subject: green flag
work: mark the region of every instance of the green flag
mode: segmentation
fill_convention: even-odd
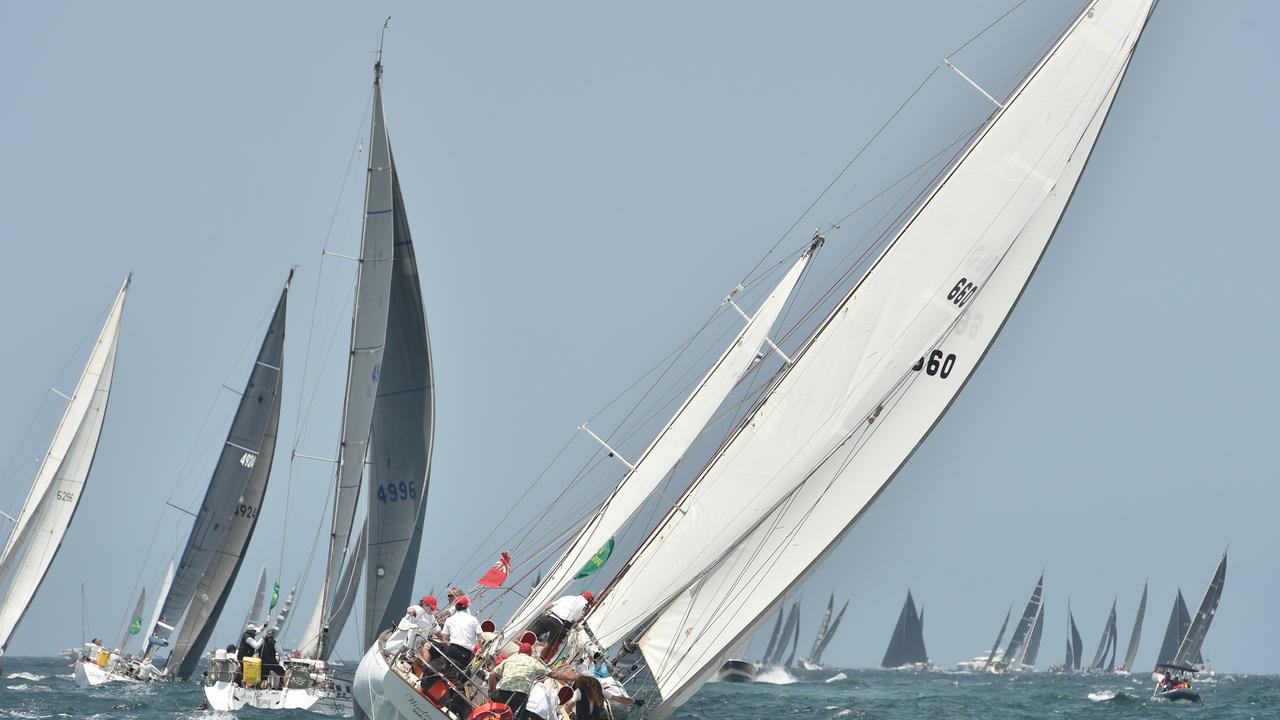
[[[611,554],[614,547],[614,538],[611,537],[583,567],[579,570],[573,579],[579,579],[587,577],[591,575],[601,568],[607,561]]]
[[[276,580],[272,593],[268,611],[269,613],[277,606],[279,599],[280,584]]]
[[[140,616],[135,616],[130,625],[128,631],[130,635],[135,635],[139,633],[142,628],[143,618]]]

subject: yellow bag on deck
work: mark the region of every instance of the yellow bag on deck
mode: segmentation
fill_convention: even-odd
[[[256,657],[247,657],[243,659],[243,685],[247,687],[254,686],[261,682],[261,659]]]
[[[110,652],[106,650],[99,651],[96,661],[96,664],[100,667],[105,669],[108,665],[110,656]]]

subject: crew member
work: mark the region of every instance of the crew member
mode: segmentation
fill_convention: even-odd
[[[608,666],[601,655],[599,662],[595,665],[592,673],[601,685],[602,691],[609,702],[615,706],[626,706],[643,707],[646,702],[642,699],[633,699],[627,693],[623,685],[610,674]],[[629,715],[631,707],[611,707],[611,716],[616,720],[621,720]]]
[[[445,622],[440,636],[444,646],[438,648],[445,657],[450,667],[447,673],[460,679],[464,674],[474,655],[474,649],[480,629],[480,623],[469,611],[469,600],[464,594],[456,597],[453,606],[454,612]]]
[[[521,643],[518,653],[506,658],[491,671],[488,678],[491,699],[505,704],[510,708],[515,719],[523,716],[529,695],[533,686],[548,674],[548,667],[539,659],[533,656],[533,649],[530,643]]]
[[[278,675],[284,678],[285,670],[279,662],[275,636],[276,632],[274,628],[270,628],[266,632],[259,649],[259,656],[262,662],[263,681],[265,686],[271,675]]]
[[[547,606],[543,615],[533,622],[529,629],[546,645],[546,652],[554,652],[571,627],[582,619],[594,600],[593,594],[589,591],[584,591],[580,594],[563,596]]]

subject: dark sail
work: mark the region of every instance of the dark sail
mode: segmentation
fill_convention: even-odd
[[[1141,636],[1141,631],[1144,618],[1147,600],[1148,588],[1147,583],[1144,583],[1144,588],[1135,619],[1122,669],[1125,673],[1131,671],[1135,660]]]
[[[156,624],[150,634],[161,640],[167,639],[185,614],[188,618],[170,657],[169,666],[176,674],[193,665],[184,658],[194,654],[197,661],[211,630],[221,611],[256,523],[270,470],[278,422],[288,284],[286,283],[248,380],[227,437]],[[149,638],[147,657],[156,651]]]
[[[928,663],[922,635],[922,622],[916,608],[912,594],[909,590],[884,656],[881,666],[885,668],[893,668],[920,663]]]
[[[762,658],[762,661],[765,665],[771,663],[779,644],[783,623],[783,607],[779,607],[778,614],[766,651]]]
[[[1033,627],[1027,649],[1019,666],[1033,669],[1036,663],[1043,633],[1044,621],[1044,606],[1042,604]]]
[[[788,644],[793,644],[793,638],[798,632],[798,617],[799,603],[794,603],[783,626],[773,653],[766,658],[766,665],[780,665]]]
[[[1190,625],[1190,620],[1184,599],[1179,588],[1175,599],[1157,660],[1157,664],[1167,664],[1172,662],[1184,637]]]
[[[1006,649],[1003,656],[1004,661],[1007,665],[1015,660],[1029,636],[1041,603],[1043,590],[1043,575],[1041,575],[1033,592],[1015,629],[1009,645]]]
[[[819,654],[823,644],[824,638],[828,631],[833,612],[834,596],[834,592],[829,598],[826,610],[821,621],[808,657],[809,662],[817,662],[816,658]]]
[[[1174,665],[1189,665],[1202,663],[1201,648],[1213,619],[1220,601],[1225,579],[1227,557],[1225,552],[1219,565],[1203,598],[1196,615],[1182,640],[1173,660]]]
[[[848,605],[847,599],[840,611],[830,625],[825,634],[821,644],[810,660],[815,663],[820,663],[821,654],[822,655],[834,636],[840,624]]]
[[[370,641],[381,631],[394,625],[412,599],[425,513],[434,427],[434,401],[431,353],[416,259],[393,156],[391,154],[394,227],[394,254],[385,342],[373,418],[367,470],[368,475],[364,637]]]
[[[1073,653],[1070,662],[1070,669],[1078,672],[1081,668],[1084,648],[1082,639],[1074,620],[1069,611],[1069,618],[1071,641],[1073,648]]]
[[[1111,666],[1107,664],[1107,656],[1109,651],[1114,659],[1114,650],[1116,643],[1116,603],[1113,599],[1113,604],[1104,627],[1104,630],[1090,668],[1095,671],[1110,670]]]
[[[798,602],[793,607],[793,612],[795,616],[795,621],[791,638],[791,650],[785,663],[784,667],[791,667],[794,665],[795,657],[798,647],[800,616],[799,617],[800,606]]]
[[[1002,624],[995,641],[988,656],[985,664],[989,666],[993,663],[999,651],[999,647],[1002,641],[1008,625],[1011,615],[1011,607],[1006,611],[1006,616]]]

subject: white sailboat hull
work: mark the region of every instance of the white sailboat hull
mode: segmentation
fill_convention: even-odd
[[[430,702],[407,677],[391,667],[384,653],[379,639],[368,651],[362,659],[356,671],[353,692],[356,704],[364,714],[375,720],[394,720],[400,718],[408,720],[454,720],[454,716]]]
[[[137,678],[132,677],[101,667],[94,663],[90,663],[82,659],[76,661],[73,675],[77,686],[81,688],[89,688],[112,682],[126,682],[135,683],[142,682]]]
[[[284,689],[245,688],[224,680],[204,686],[205,696],[210,708],[215,711],[226,712],[238,711],[246,707],[268,710],[304,710],[329,715],[349,717],[353,715],[353,708],[350,684],[339,680],[333,680],[333,689],[320,688]]]

